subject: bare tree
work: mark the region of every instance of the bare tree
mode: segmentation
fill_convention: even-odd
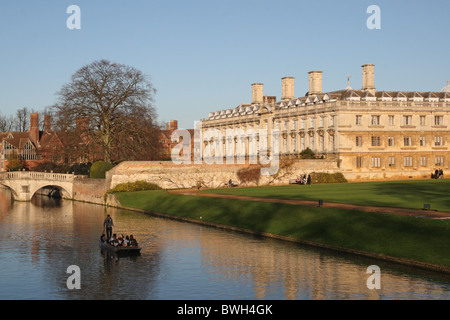
[[[28,131],[29,127],[29,123],[30,113],[29,109],[26,107],[22,107],[24,108],[19,109],[16,111],[15,126],[15,130],[20,132],[24,132]]]
[[[143,149],[135,146],[144,146],[152,148],[158,140],[151,135],[147,135],[147,131],[158,130],[154,120],[155,111],[152,105],[154,95],[156,91],[152,86],[147,77],[141,71],[126,65],[112,63],[106,60],[100,60],[85,66],[78,70],[72,77],[71,82],[67,84],[58,92],[59,102],[53,107],[59,120],[59,126],[73,129],[77,119],[89,118],[89,125],[85,127],[84,135],[89,137],[90,144],[98,145],[103,152],[103,160],[109,162],[123,158],[124,154],[130,157],[140,158],[135,153]],[[129,147],[134,144],[134,148]]]
[[[8,116],[1,114],[0,115],[0,133],[8,132],[13,130],[14,126],[14,120],[13,116]]]

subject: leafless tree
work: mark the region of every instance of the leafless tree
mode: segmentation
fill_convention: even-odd
[[[20,132],[24,132],[28,131],[29,127],[30,113],[29,109],[26,107],[22,107],[24,108],[19,109],[16,111],[15,124],[14,128],[15,130]]]
[[[1,114],[0,115],[0,133],[8,132],[13,130],[14,126],[14,120],[13,116],[9,116]]]
[[[103,60],[99,60],[85,66],[78,70],[72,77],[71,82],[67,84],[58,92],[59,100],[53,108],[58,119],[58,127],[66,130],[75,129],[77,119],[89,119],[89,124],[84,129],[83,135],[88,138],[90,145],[96,145],[103,151],[103,160],[108,162],[129,159],[141,159],[151,157],[149,153],[145,154],[141,153],[157,148],[156,144],[159,139],[155,139],[155,134],[159,129],[155,122],[156,114],[153,104],[153,96],[156,91],[146,76],[140,71],[132,67]]]

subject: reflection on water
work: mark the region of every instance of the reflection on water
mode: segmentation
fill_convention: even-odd
[[[0,299],[208,299],[408,299],[450,299],[450,280],[443,276],[429,273],[423,274],[393,267],[381,262],[353,257],[269,239],[264,239],[232,232],[148,216],[143,214],[82,203],[50,199],[45,197],[33,199],[33,203],[10,202],[9,193],[0,190],[0,239],[1,243],[0,264],[3,271],[0,275]],[[99,249],[98,240],[103,230],[102,223],[107,213],[111,214],[116,226],[114,232],[135,235],[143,248],[139,256],[118,257]],[[380,265],[382,273],[382,290],[369,290],[366,286],[366,268],[372,264]],[[67,267],[77,265],[81,270],[81,290],[68,290],[66,284],[68,278]]]

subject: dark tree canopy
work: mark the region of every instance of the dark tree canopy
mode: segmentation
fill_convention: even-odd
[[[156,113],[153,107],[153,97],[156,92],[146,75],[132,67],[121,64],[113,63],[106,60],[100,60],[85,66],[78,70],[72,77],[71,82],[63,86],[58,93],[59,101],[54,107],[58,120],[60,128],[75,130],[77,123],[83,123],[82,134],[96,149],[100,148],[103,154],[103,160],[107,162],[126,160],[152,160],[157,156],[159,127],[156,123]]]

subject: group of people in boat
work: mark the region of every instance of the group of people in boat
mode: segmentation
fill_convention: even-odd
[[[138,244],[136,240],[133,235],[128,236],[128,235],[124,236],[122,233],[118,238],[116,234],[112,234],[112,229],[114,225],[113,221],[110,215],[108,214],[105,220],[103,225],[106,232],[106,236],[104,233],[100,238],[100,242],[106,243],[105,242],[111,245],[116,247],[125,246],[138,246]]]
[[[123,234],[117,237],[118,236],[114,233],[110,239],[107,238],[105,234],[102,234],[101,239],[100,237],[101,242],[105,243],[105,242],[109,244],[110,245],[117,247],[128,246],[138,246],[137,240],[135,239],[133,235],[128,236],[127,234],[124,238]]]

